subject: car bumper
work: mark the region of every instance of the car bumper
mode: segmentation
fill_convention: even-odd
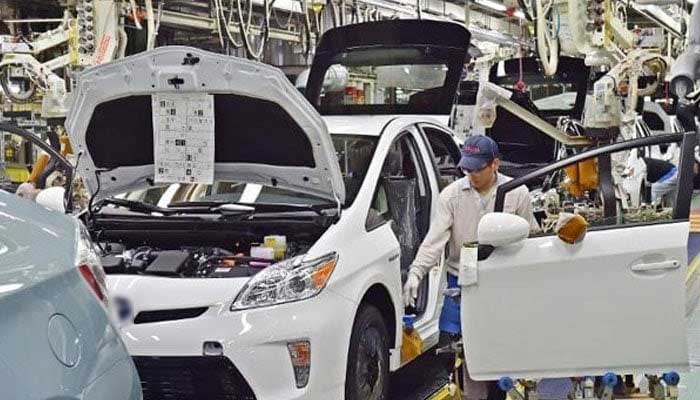
[[[85,389],[81,398],[84,400],[143,400],[141,385],[133,363],[131,359],[126,358],[117,363],[89,385]]]
[[[122,336],[136,362],[144,388],[144,399],[156,398],[171,385],[184,385],[178,389],[193,395],[181,398],[238,399],[266,399],[343,398],[347,352],[356,304],[326,289],[321,295],[308,300],[270,307],[233,312],[229,311],[230,302],[218,304],[197,318],[174,321],[130,325],[122,327]],[[307,339],[311,344],[311,365],[309,381],[305,388],[297,388],[287,343]],[[219,342],[222,350],[220,355],[203,355],[204,342]],[[218,394],[204,391],[218,385],[219,389],[235,387],[239,397],[223,392]],[[207,386],[201,386],[205,377],[217,376],[222,371],[228,371]],[[178,375],[177,358],[183,366]],[[246,397],[248,387],[254,395]],[[230,377],[233,386],[225,386]],[[199,373],[205,370],[212,370],[209,374]],[[181,373],[189,369],[190,373]]]

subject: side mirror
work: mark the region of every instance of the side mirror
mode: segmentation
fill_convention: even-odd
[[[51,187],[43,190],[38,193],[35,200],[37,203],[49,209],[63,213],[65,213],[64,199],[65,193],[65,188],[58,186],[54,187]]]
[[[500,247],[509,245],[523,240],[527,238],[530,232],[530,225],[527,220],[517,215],[506,213],[494,213],[486,214],[479,222],[477,234],[479,244]]]

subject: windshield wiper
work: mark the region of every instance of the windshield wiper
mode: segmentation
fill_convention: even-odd
[[[229,206],[244,207],[240,211],[244,212],[265,211],[269,212],[280,211],[312,211],[320,216],[324,216],[323,210],[337,207],[335,203],[317,204],[272,203],[246,203],[231,201],[185,201],[170,203],[168,207],[184,208],[197,207],[209,207],[212,211],[231,211],[231,209],[227,210],[223,210],[221,206]],[[244,209],[249,206],[253,210]]]
[[[151,213],[159,213],[166,216],[178,214],[207,214],[212,212],[211,206],[205,205],[200,205],[196,207],[168,207],[166,208],[139,201],[115,198],[106,198],[97,202],[96,207],[97,212],[101,210],[105,205],[113,205],[125,208],[131,211],[150,214]]]
[[[176,210],[171,210],[146,203],[133,200],[122,199],[111,197],[113,198],[105,198],[98,201],[96,205],[96,212],[98,212],[106,205],[113,205],[126,208],[131,211],[145,213],[161,213],[165,215],[173,214]]]

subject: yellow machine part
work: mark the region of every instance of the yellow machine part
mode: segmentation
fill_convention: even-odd
[[[564,168],[564,172],[566,177],[562,185],[563,189],[569,192],[572,196],[577,198],[582,197],[585,191],[594,190],[598,188],[599,179],[597,161],[596,159],[589,159]]]
[[[445,386],[429,396],[426,400],[463,400],[462,394],[459,388],[454,387],[455,385],[451,384]]]
[[[5,173],[12,183],[21,183],[26,181],[30,175],[28,169],[24,166],[20,164],[7,163],[5,166]]]
[[[404,329],[403,336],[402,345],[400,350],[401,358],[401,363],[404,364],[418,357],[423,351],[423,344],[422,340],[416,331],[414,330],[410,332]]]
[[[36,185],[39,178],[48,164],[50,157],[46,154],[41,154],[37,159],[33,165],[31,173],[26,180],[27,181],[32,183]]]
[[[71,154],[73,154],[73,150],[68,136],[67,135],[63,135],[59,138],[62,146],[61,153],[64,156]]]

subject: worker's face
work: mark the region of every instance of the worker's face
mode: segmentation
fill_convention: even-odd
[[[472,187],[478,190],[485,189],[492,185],[494,180],[494,177],[498,170],[500,162],[499,159],[495,159],[489,163],[483,168],[479,170],[471,171],[464,171],[469,178]]]

